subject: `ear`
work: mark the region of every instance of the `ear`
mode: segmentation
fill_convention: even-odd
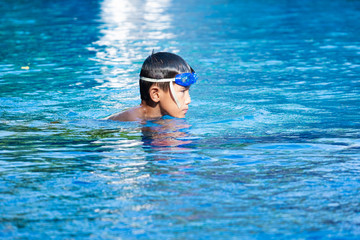
[[[151,99],[152,99],[152,101],[156,103],[160,101],[160,88],[158,86],[154,85],[152,85],[149,90],[149,94]]]

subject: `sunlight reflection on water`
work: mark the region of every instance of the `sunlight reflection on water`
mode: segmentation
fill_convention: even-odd
[[[102,77],[94,79],[101,85],[94,86],[97,89],[104,88],[113,90],[117,89],[121,91],[121,95],[117,92],[112,91],[109,95],[109,99],[114,102],[116,109],[122,109],[126,107],[121,104],[121,99],[126,99],[133,105],[139,98],[137,93],[139,68],[141,68],[141,63],[152,50],[161,50],[174,52],[178,52],[177,47],[172,47],[163,49],[159,47],[159,41],[174,39],[176,37],[170,30],[173,28],[171,15],[167,13],[169,9],[171,0],[163,0],[155,2],[151,1],[147,1],[143,3],[125,0],[121,1],[111,0],[106,0],[101,3],[100,23],[101,21],[100,31],[100,39],[91,45],[87,50],[96,52],[96,58],[90,59],[97,62],[101,65]],[[104,104],[108,105],[109,101],[103,100]]]

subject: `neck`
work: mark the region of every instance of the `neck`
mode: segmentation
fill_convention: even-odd
[[[146,120],[148,120],[160,118],[163,116],[162,112],[161,112],[159,104],[155,103],[154,105],[149,105],[144,101],[142,101],[140,105],[140,106],[142,110],[142,118]]]

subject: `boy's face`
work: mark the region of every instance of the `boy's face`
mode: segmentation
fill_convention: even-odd
[[[162,90],[162,97],[160,101],[161,112],[162,110],[164,114],[165,115],[169,115],[173,117],[180,118],[184,118],[188,110],[188,106],[191,102],[189,91],[190,86],[186,87],[184,87],[174,83],[170,83],[174,86],[175,93],[177,97],[180,104],[181,104],[180,109],[177,105],[172,95],[170,90],[166,92]]]

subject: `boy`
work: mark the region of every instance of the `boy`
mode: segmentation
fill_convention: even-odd
[[[141,102],[140,106],[135,107],[123,112],[117,113],[106,118],[107,119],[119,121],[137,121],[158,119],[165,115],[169,115],[178,118],[184,118],[191,100],[189,93],[190,85],[196,82],[197,76],[194,70],[178,55],[166,52],[158,52],[151,55],[145,60],[141,68],[139,84],[140,88]]]

